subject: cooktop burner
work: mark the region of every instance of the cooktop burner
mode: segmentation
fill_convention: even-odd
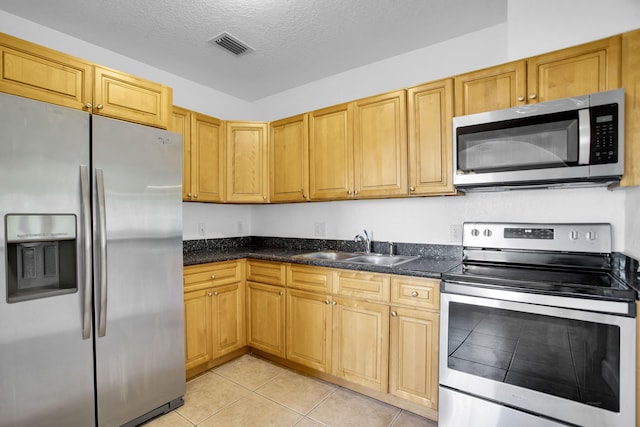
[[[637,293],[611,274],[611,225],[601,223],[571,224],[475,223],[463,223],[463,264],[444,274],[442,279],[459,281],[476,286],[505,289],[524,292],[552,294],[565,296],[634,301]]]

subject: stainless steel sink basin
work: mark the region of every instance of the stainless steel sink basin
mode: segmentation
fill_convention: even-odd
[[[321,251],[315,252],[302,254],[293,256],[293,258],[308,259],[322,260],[337,261],[342,260],[353,257],[357,254],[347,252],[333,251]]]
[[[295,258],[302,259],[321,260],[332,261],[361,264],[375,265],[391,267],[416,259],[416,256],[398,255],[370,254],[335,251],[319,251],[292,256]]]
[[[418,258],[414,256],[396,255],[372,254],[366,255],[361,255],[354,257],[345,259],[346,262],[355,263],[365,264],[386,266],[390,267],[398,265],[407,262],[411,261]]]

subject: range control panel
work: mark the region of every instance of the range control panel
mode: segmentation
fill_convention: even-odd
[[[611,253],[611,225],[607,223],[572,223],[550,224],[514,223],[465,222],[463,226],[463,246],[478,248],[536,250],[599,253]]]

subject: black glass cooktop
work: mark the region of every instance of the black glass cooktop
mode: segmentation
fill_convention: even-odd
[[[635,301],[635,291],[605,271],[576,269],[535,267],[520,265],[514,266],[477,263],[465,263],[442,275],[444,280],[455,280],[486,287],[507,288],[520,291],[561,295],[568,296],[583,296],[588,297]]]

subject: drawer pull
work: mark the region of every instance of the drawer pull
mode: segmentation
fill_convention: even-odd
[[[218,291],[216,291],[212,294],[216,296],[218,295]]]
[[[397,312],[393,311],[392,310],[391,315],[392,317],[396,317],[397,316]]]
[[[214,274],[212,274],[211,277],[211,279],[215,279],[216,275]]]
[[[280,296],[282,296],[284,293],[281,291],[279,291],[278,294]]]
[[[411,294],[412,297],[416,297],[418,296],[418,292],[416,291],[412,291]]]

